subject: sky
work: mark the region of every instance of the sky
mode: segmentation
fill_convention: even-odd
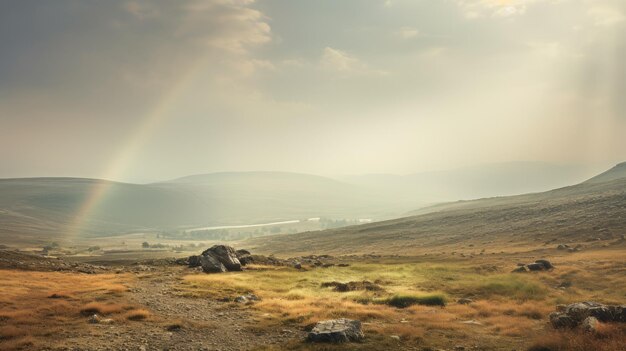
[[[0,177],[70,176],[144,182],[217,171],[275,170],[317,174],[410,173],[499,162],[536,161],[563,164],[614,164],[626,159],[626,27],[626,2],[620,0],[308,0],[56,1],[0,0]]]

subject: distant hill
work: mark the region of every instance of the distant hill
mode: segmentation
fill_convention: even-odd
[[[192,176],[154,184],[132,184],[80,178],[44,178],[0,179],[0,243],[3,239],[46,240],[67,236],[67,232],[78,232],[82,235],[116,234],[131,231],[183,228],[198,226],[233,224],[249,224],[316,217],[349,218],[387,217],[396,207],[391,199],[377,196],[360,187],[322,177],[303,174],[272,172],[247,172],[243,173],[220,173]],[[407,209],[396,208],[394,213]],[[96,201],[92,201],[93,194],[100,194],[95,196]]]
[[[313,175],[282,172],[231,172],[196,175],[150,184],[133,184],[81,178],[40,178],[0,179],[0,244],[14,239],[26,242],[47,242],[70,235],[81,236],[115,235],[128,232],[185,229],[197,227],[265,223],[319,217],[356,219],[365,218],[380,220],[398,217],[410,210],[423,207],[449,197],[468,198],[497,191],[514,192],[530,187],[535,189],[540,182],[532,180],[543,176],[555,183],[554,174],[567,174],[567,180],[579,173],[575,171],[556,171],[549,166],[525,165],[521,171],[520,164],[488,167],[484,170],[475,169],[408,176],[367,176],[338,180]],[[498,178],[505,178],[498,184]]]
[[[375,190],[383,193],[394,194],[398,199],[418,198],[425,202],[437,202],[474,199],[497,196],[515,195],[543,191],[579,183],[593,175],[594,171],[582,166],[570,165],[560,165],[538,162],[510,162],[508,163],[499,163],[440,171],[418,173],[401,176],[397,175],[377,174],[338,177],[341,181]]]
[[[609,170],[598,175],[586,181],[585,183],[599,183],[619,179],[626,178],[626,162],[623,162],[610,169]]]
[[[581,184],[540,193],[446,203],[418,210],[414,216],[362,225],[330,230],[250,239],[240,245],[258,252],[291,255],[303,253],[330,254],[373,253],[400,254],[426,254],[444,251],[453,251],[479,254],[481,250],[492,250],[534,248],[547,246],[553,248],[560,243],[589,245],[599,240],[603,242],[619,239],[626,231],[626,177],[617,177],[623,169],[623,163],[612,170]]]

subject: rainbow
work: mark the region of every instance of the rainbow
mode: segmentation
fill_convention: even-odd
[[[173,109],[177,102],[194,80],[200,70],[205,67],[203,59],[199,59],[184,73],[176,81],[158,102],[154,108],[141,119],[128,141],[121,147],[106,167],[100,178],[105,180],[94,185],[85,199],[76,212],[75,216],[68,226],[67,232],[67,239],[73,239],[79,237],[89,219],[105,197],[115,179],[120,179],[139,152],[155,133],[174,116]]]

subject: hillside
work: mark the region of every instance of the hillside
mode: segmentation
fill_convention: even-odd
[[[377,174],[346,176],[337,178],[345,182],[377,190],[382,193],[393,194],[398,199],[418,198],[425,202],[436,202],[474,199],[497,196],[516,195],[549,190],[578,183],[592,176],[596,171],[581,166],[569,165],[561,165],[538,162],[509,162],[489,164],[478,166],[403,175]]]
[[[626,178],[626,162],[622,162],[609,170],[598,175],[586,181],[585,183],[599,183],[619,179]]]
[[[620,172],[618,168],[603,174],[606,179],[617,178],[607,182],[589,182],[541,193],[457,202],[439,205],[420,210],[420,214],[398,219],[357,226],[317,232],[310,232],[287,236],[275,236],[249,240],[244,244],[257,251],[276,254],[313,253],[347,254],[352,253],[376,253],[417,254],[452,251],[478,254],[482,250],[499,250],[503,247],[517,250],[521,247],[532,249],[548,246],[552,247],[559,243],[591,245],[595,242],[604,244],[626,233],[626,178],[616,177]]]
[[[220,173],[187,177],[166,182],[150,184],[133,184],[81,178],[32,178],[0,180],[0,236],[3,242],[18,240],[26,242],[46,242],[76,234],[88,236],[113,234],[131,231],[171,229],[199,226],[231,224],[250,224],[315,217],[360,218],[382,217],[405,211],[407,207],[395,208],[392,200],[367,191],[363,188],[322,177],[302,174],[271,172],[250,172],[246,173]]]

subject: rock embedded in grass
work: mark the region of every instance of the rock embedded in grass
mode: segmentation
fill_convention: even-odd
[[[229,271],[240,271],[242,270],[240,261],[237,257],[236,251],[232,247],[224,245],[216,245],[202,252],[202,256],[215,258],[218,261]]]
[[[342,319],[319,321],[308,335],[307,340],[313,342],[319,342],[340,343],[360,341],[365,337],[361,328],[361,322],[357,320],[352,320],[343,318]]]
[[[518,263],[518,267],[513,270],[512,269],[512,273],[524,273],[530,271],[542,271],[554,269],[554,265],[549,261],[544,259],[539,259],[541,260],[537,260],[533,263],[528,264]]]
[[[550,322],[554,328],[573,328],[582,324],[587,318],[592,317],[601,322],[626,322],[626,305],[605,305],[594,302],[580,302],[557,308],[558,312],[554,312],[550,314]],[[592,323],[593,321],[588,322]]]

